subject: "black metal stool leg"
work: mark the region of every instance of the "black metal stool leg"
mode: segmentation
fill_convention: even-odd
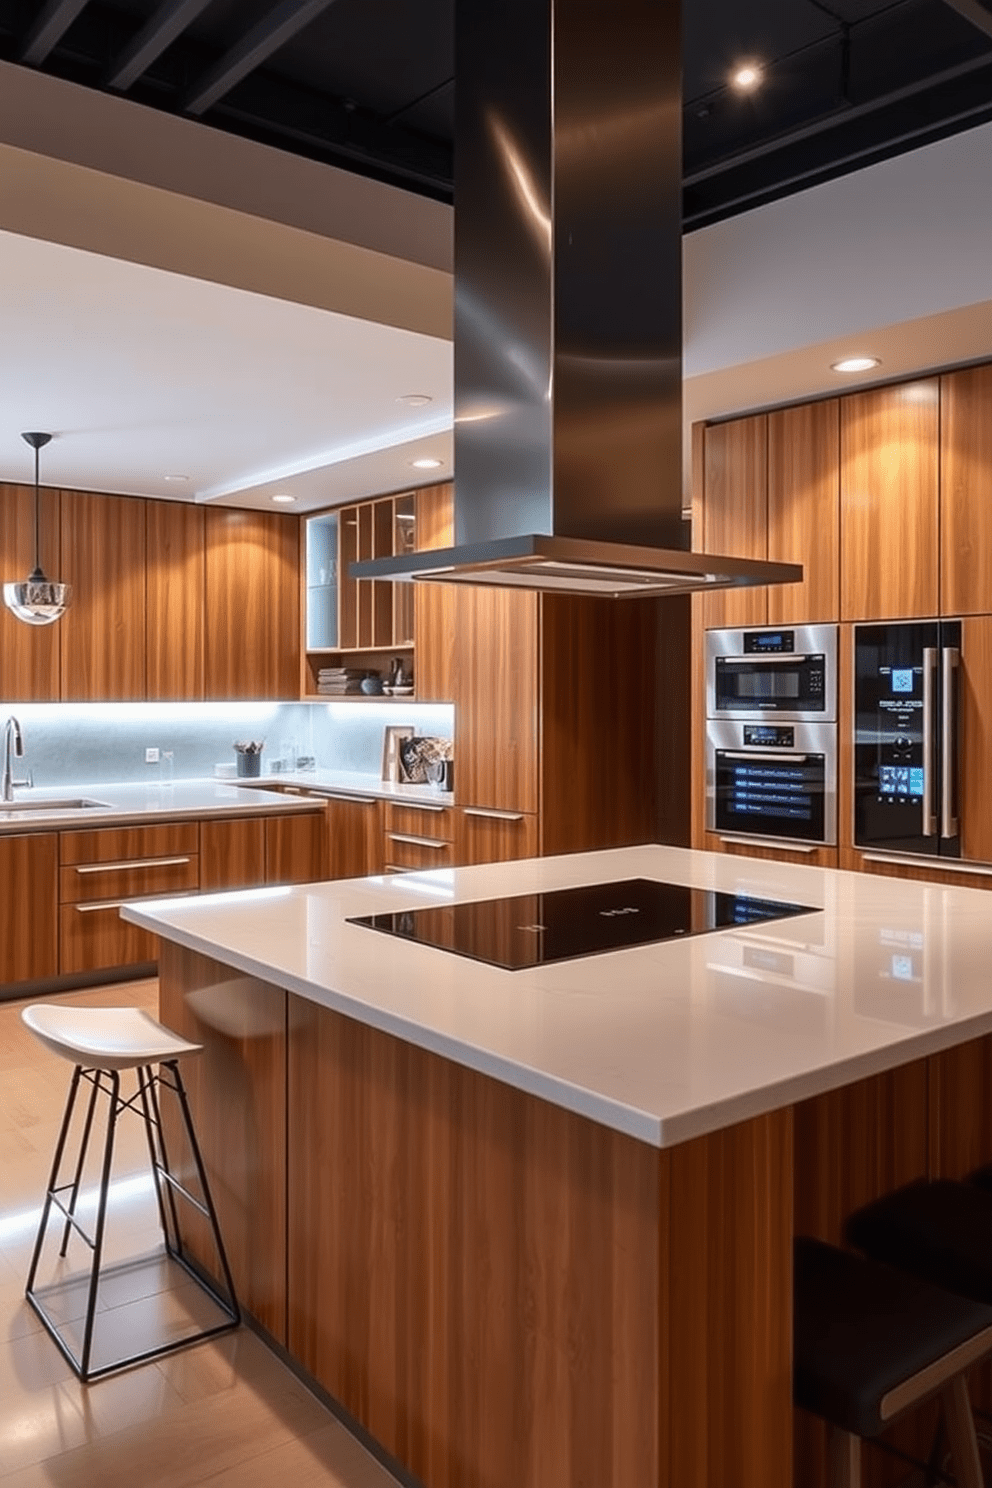
[[[33,1290],[37,1267],[40,1256],[52,1202],[52,1194],[56,1187],[81,1075],[81,1066],[76,1065],[74,1069],[68,1094],[61,1127],[57,1141],[39,1228],[26,1282],[25,1292],[29,1297]]]
[[[106,1073],[110,1086],[108,1094],[109,1107],[103,1167],[101,1175],[88,1300],[79,1370],[81,1380],[85,1383],[89,1381],[91,1349],[99,1282],[107,1207],[111,1177],[114,1140],[120,1103],[119,1099],[120,1077],[117,1071],[100,1072]]]
[[[99,1079],[92,1079],[90,1096],[71,1191],[59,1254],[62,1259],[66,1256],[69,1238],[76,1207],[81,1179],[86,1157],[99,1086]]]
[[[162,1169],[168,1171],[160,1114],[155,1096],[156,1079],[151,1066],[142,1066],[137,1071],[143,1118],[161,1225],[167,1254],[177,1257],[181,1248],[178,1219],[173,1191],[170,1184],[162,1178]]]
[[[234,1324],[240,1323],[241,1312],[214,1204],[193,1123],[184,1084],[176,1061],[171,1061],[164,1064],[171,1073],[175,1082],[173,1087],[179,1102],[206,1210],[210,1223],[230,1302],[230,1309]]]

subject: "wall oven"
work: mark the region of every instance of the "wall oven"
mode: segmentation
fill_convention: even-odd
[[[804,721],[831,721],[836,719],[836,685],[837,627],[830,625],[799,625],[745,630],[713,630],[706,632],[706,715],[712,719]]]
[[[706,802],[708,830],[724,835],[777,840],[793,844],[834,845],[837,840],[837,732],[835,723],[753,723],[710,719],[707,723]]]

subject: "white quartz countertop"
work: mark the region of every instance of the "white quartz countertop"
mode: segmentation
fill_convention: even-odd
[[[187,947],[659,1147],[670,1146],[992,1031],[992,898],[982,891],[662,847],[645,847],[513,863],[131,904],[123,916]],[[639,877],[811,905],[817,913],[511,972],[346,923],[346,917]]]
[[[325,769],[302,772],[281,772],[261,777],[260,784],[271,786],[286,786],[352,797],[366,797],[396,802],[402,804],[419,804],[437,807],[454,805],[454,793],[442,792],[429,785],[414,785],[383,781],[379,777],[357,772]]]
[[[57,788],[16,790],[14,803],[0,803],[0,833],[131,825],[187,818],[209,818],[214,816],[272,814],[316,809],[320,803],[302,796],[284,795],[270,790],[242,788],[235,783],[209,779],[178,781],[166,787],[159,784],[78,784]],[[73,808],[60,803],[82,799],[94,804]]]

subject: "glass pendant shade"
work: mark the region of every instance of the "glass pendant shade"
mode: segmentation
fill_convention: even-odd
[[[40,564],[39,450],[51,440],[51,434],[36,432],[23,433],[22,437],[35,451],[34,517],[35,533],[35,567],[25,581],[5,583],[3,587],[3,602],[15,617],[25,623],[37,626],[48,625],[59,619],[71,602],[71,586],[47,578]]]

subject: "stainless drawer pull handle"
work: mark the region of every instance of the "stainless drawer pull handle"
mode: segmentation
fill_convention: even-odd
[[[396,808],[402,810],[414,810],[441,814],[447,809],[444,805],[417,801],[397,801],[393,800],[389,803]]]
[[[136,902],[143,898],[147,900],[157,900],[161,895],[143,895],[123,900],[105,901],[93,901],[70,906],[77,911],[84,914],[106,910],[119,909],[122,905]],[[170,894],[169,897],[195,897],[196,891],[187,890],[179,894]],[[64,904],[63,908],[70,908]]]
[[[425,847],[436,850],[441,850],[450,845],[446,840],[431,839],[412,835],[394,833],[388,833],[388,837],[390,841]]]
[[[363,805],[376,805],[376,798],[356,795],[347,793],[308,787],[297,792],[310,798],[326,800],[343,801]]]
[[[513,821],[522,821],[525,814],[491,809],[473,808],[465,807],[464,814],[468,816],[498,820]]]
[[[77,912],[85,914],[105,910],[118,909],[123,904],[129,901],[100,901],[91,903],[79,904],[73,906]]]
[[[775,849],[775,850],[800,854],[813,854],[826,844],[821,843],[810,845],[787,843],[779,839],[771,839],[745,835],[733,836],[719,835],[719,842],[731,845],[749,845]]]
[[[189,856],[169,857],[89,864],[77,866],[75,870],[80,875],[118,872],[159,867],[184,865],[192,862]]]

